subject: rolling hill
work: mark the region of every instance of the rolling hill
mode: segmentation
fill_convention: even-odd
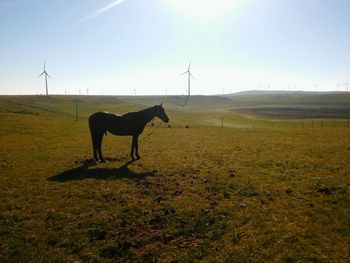
[[[76,96],[72,95],[66,96],[61,95],[45,96],[0,96],[0,111],[6,112],[17,111],[31,114],[52,115],[59,115],[70,117],[75,116],[75,109],[77,104],[80,117],[86,118],[92,113],[98,111],[108,111],[123,114],[129,111],[140,110],[163,102],[166,108],[176,112],[180,115],[189,111],[194,115],[205,112],[209,113],[226,112],[231,112],[242,113],[246,115],[260,116],[265,118],[294,119],[317,118],[333,118],[346,119],[350,118],[350,93],[340,92],[303,92],[271,91],[246,91],[223,96],[201,96],[197,95],[191,96],[186,107],[182,107],[185,101],[185,96]]]

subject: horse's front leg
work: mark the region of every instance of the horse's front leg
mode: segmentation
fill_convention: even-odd
[[[134,137],[136,138],[135,141],[135,154],[138,161],[140,158],[138,151],[138,135]]]
[[[132,141],[131,150],[130,155],[133,160],[135,160],[134,153],[135,152],[136,159],[140,159],[140,157],[138,153],[138,135],[134,135]]]
[[[135,161],[134,154],[135,149],[136,145],[135,147],[136,143],[136,136],[133,136],[132,140],[131,149],[130,155],[133,161],[134,159]]]

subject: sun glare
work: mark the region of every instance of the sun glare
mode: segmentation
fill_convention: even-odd
[[[231,12],[235,5],[238,0],[166,0],[172,9],[192,19],[202,23],[211,22],[227,15]]]

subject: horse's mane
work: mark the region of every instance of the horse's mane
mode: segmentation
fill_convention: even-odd
[[[158,106],[154,106],[149,108],[148,108],[138,111],[134,112],[130,112],[123,115],[124,117],[125,115],[125,117],[130,115],[141,114],[149,111],[152,110]]]

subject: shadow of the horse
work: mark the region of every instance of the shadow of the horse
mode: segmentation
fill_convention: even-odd
[[[81,165],[75,168],[67,170],[61,173],[51,177],[47,180],[59,182],[64,182],[77,180],[92,179],[104,180],[113,179],[120,179],[125,178],[137,180],[144,179],[148,176],[155,176],[155,171],[150,172],[136,173],[128,168],[128,164],[129,165],[135,161],[132,160],[128,161],[121,166],[117,168],[92,168],[95,166],[95,162],[92,160],[85,160]]]

